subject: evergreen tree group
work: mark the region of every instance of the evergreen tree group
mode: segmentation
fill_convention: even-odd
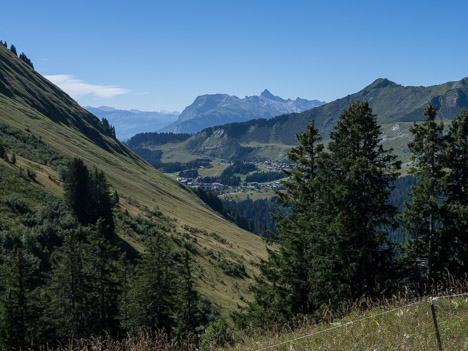
[[[176,338],[186,338],[204,323],[201,299],[196,291],[188,254],[175,250],[166,233],[146,225],[146,250],[138,259],[129,259],[114,232],[113,199],[104,172],[96,170],[90,172],[81,159],[72,159],[66,171],[64,186],[66,203],[54,201],[34,215],[29,214],[23,225],[5,227],[0,224],[0,349],[25,349],[42,345],[66,344],[84,338],[111,336],[118,339],[144,332],[152,334],[163,331]]]
[[[409,146],[412,156],[411,173],[418,178],[409,195],[411,199],[402,214],[390,204],[389,197],[399,173],[400,165],[392,151],[384,149],[381,142],[381,130],[367,102],[355,102],[341,115],[326,147],[321,142],[321,138],[312,121],[303,134],[298,135],[299,145],[290,151],[291,170],[286,172],[290,180],[283,182],[287,191],[278,193],[280,202],[285,207],[291,206],[292,212],[286,216],[276,215],[276,224],[279,234],[272,240],[279,245],[269,251],[268,260],[261,264],[261,272],[252,288],[254,299],[243,314],[236,314],[237,322],[263,325],[272,321],[285,321],[299,315],[320,316],[323,310],[339,310],[343,304],[364,299],[378,299],[391,294],[402,288],[408,288],[418,293],[427,293],[436,286],[447,284],[451,278],[463,279],[468,271],[468,237],[467,233],[468,215],[467,177],[468,173],[468,112],[463,110],[446,133],[443,122],[436,122],[436,107],[430,104],[425,111],[426,120],[411,127],[413,138]],[[389,232],[399,224],[406,230],[406,240],[401,246],[388,240]]]

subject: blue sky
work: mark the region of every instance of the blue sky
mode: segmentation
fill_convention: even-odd
[[[2,5],[2,19],[0,23],[0,39],[15,44],[19,52],[24,51],[32,60],[38,72],[52,78],[83,105],[106,105],[128,109],[180,111],[199,95],[210,93],[226,93],[239,96],[256,95],[266,88],[276,95],[286,98],[298,97],[330,101],[358,91],[379,77],[385,77],[403,85],[431,85],[461,79],[467,75],[468,1],[382,1],[324,1],[226,0],[160,1],[118,0],[48,1],[5,1]]]

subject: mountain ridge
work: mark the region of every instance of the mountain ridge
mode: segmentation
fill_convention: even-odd
[[[170,125],[159,130],[159,132],[195,133],[205,128],[226,123],[241,122],[257,118],[266,118],[268,119],[281,114],[293,112],[300,112],[325,103],[318,100],[309,100],[298,98],[294,100],[290,99],[284,99],[278,96],[273,95],[267,88],[258,96],[248,96],[241,98],[233,95],[223,94],[206,94],[198,96],[191,105],[187,106],[176,121]]]
[[[343,111],[352,103],[356,101],[368,101],[381,125],[400,122],[405,123],[424,120],[423,112],[429,102],[438,106],[438,119],[454,119],[463,107],[468,108],[468,78],[427,87],[419,86],[403,86],[384,78],[378,78],[372,83],[355,93],[300,113],[285,114],[268,119],[254,119],[246,122],[232,123],[206,128],[193,136],[185,142],[184,146],[187,151],[198,156],[223,157],[228,159],[253,157],[257,160],[264,160],[264,147],[276,149],[266,154],[278,153],[275,158],[284,160],[287,148],[297,144],[296,134],[303,132],[313,119],[325,141]]]

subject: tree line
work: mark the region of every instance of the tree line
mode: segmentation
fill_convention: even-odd
[[[277,249],[271,249],[267,260],[261,264],[261,272],[252,288],[254,299],[244,311],[234,316],[240,325],[250,324],[263,325],[272,321],[286,321],[295,316],[304,315],[318,317],[325,310],[339,310],[346,302],[367,299],[379,299],[405,289],[421,294],[428,293],[437,286],[448,284],[451,279],[465,279],[468,265],[468,236],[467,232],[468,208],[468,112],[463,109],[446,131],[443,121],[436,122],[437,108],[431,104],[424,110],[425,120],[412,126],[413,140],[408,144],[412,162],[410,173],[418,179],[409,194],[410,199],[401,213],[388,200],[401,166],[391,150],[386,150],[381,143],[381,131],[376,118],[367,102],[356,102],[343,112],[332,132],[327,148],[321,143],[321,137],[312,121],[303,134],[297,136],[300,145],[290,150],[291,170],[285,172],[290,180],[284,182],[287,191],[278,194],[281,205],[292,208],[291,214],[275,216],[278,234],[273,241],[278,244]],[[401,244],[389,240],[388,232],[401,225],[406,233],[406,240]]]

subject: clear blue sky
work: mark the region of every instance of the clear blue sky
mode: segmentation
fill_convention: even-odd
[[[325,1],[223,0],[203,1],[80,0],[10,1],[1,4],[0,39],[15,44],[19,52],[23,51],[32,59],[37,71],[44,75],[51,76],[77,98],[82,105],[108,105],[120,108],[150,110],[181,110],[192,102],[196,96],[208,93],[226,93],[239,96],[256,95],[266,88],[276,95],[286,98],[298,97],[330,101],[358,91],[379,77],[385,77],[403,85],[431,85],[460,79],[468,75],[468,1],[381,1]]]

